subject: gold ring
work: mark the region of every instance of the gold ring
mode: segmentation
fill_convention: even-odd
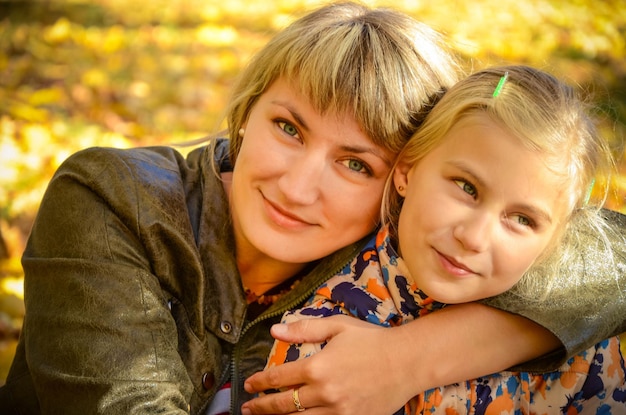
[[[301,404],[299,398],[299,388],[294,388],[292,394],[293,402],[298,412],[302,412],[306,410],[305,409]]]

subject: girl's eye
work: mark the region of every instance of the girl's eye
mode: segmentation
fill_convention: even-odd
[[[466,193],[475,198],[477,194],[477,191],[475,187],[470,183],[462,179],[455,179],[454,182]]]
[[[278,121],[277,123],[279,127],[280,128],[289,135],[292,136],[297,137],[298,135],[298,131],[295,126],[286,122],[282,121]]]
[[[525,216],[521,215],[512,215],[514,216],[509,216],[514,219],[515,223],[520,225],[524,227],[532,227],[534,226],[534,222],[529,218]]]
[[[368,174],[372,174],[368,166],[363,162],[357,159],[349,159],[342,162],[347,168],[358,173]]]

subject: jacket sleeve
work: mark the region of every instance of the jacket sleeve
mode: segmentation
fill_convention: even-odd
[[[81,414],[186,413],[193,388],[177,350],[177,329],[168,307],[168,300],[159,280],[153,273],[140,226],[142,211],[154,209],[138,198],[137,183],[142,179],[110,150],[88,150],[71,157],[59,170],[51,182],[43,200],[24,255],[26,319],[24,325],[26,360],[43,413]]]
[[[545,327],[561,340],[565,348],[514,368],[515,370],[536,371],[547,371],[556,369],[570,357],[577,354],[610,337],[626,332],[626,216],[617,212],[602,210],[609,228],[608,237],[608,249],[601,249],[607,245],[599,240],[593,230],[577,229],[577,257],[571,258],[557,277],[555,289],[549,290],[548,294],[523,292],[515,287],[504,294],[485,300],[485,304],[507,311],[521,315]]]

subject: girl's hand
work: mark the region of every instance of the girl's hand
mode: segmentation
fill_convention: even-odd
[[[272,329],[272,336],[290,343],[329,341],[323,351],[300,361],[286,363],[255,374],[245,381],[245,389],[251,393],[299,385],[299,400],[308,415],[353,415],[366,413],[370,415],[388,415],[398,410],[413,396],[417,388],[414,382],[407,382],[412,377],[397,346],[406,343],[402,328],[384,328],[346,316],[335,316],[329,318],[304,320],[296,323],[275,325]],[[273,393],[253,399],[242,406],[242,414],[284,414],[297,413],[292,388],[284,392]]]

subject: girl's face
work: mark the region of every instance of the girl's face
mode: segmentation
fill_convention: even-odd
[[[272,259],[281,263],[302,264],[319,259],[363,237],[372,230],[378,222],[380,205],[385,179],[389,173],[395,154],[375,144],[362,132],[352,115],[331,113],[320,115],[292,85],[298,85],[278,78],[261,96],[250,112],[245,128],[244,138],[235,166],[231,191],[231,205],[238,257]]]
[[[562,181],[546,167],[544,157],[523,147],[519,140],[490,119],[486,114],[466,116],[446,134],[441,143],[414,166],[400,165],[394,172],[394,185],[405,187],[401,194],[405,198],[399,220],[398,231],[400,253],[418,287],[435,300],[446,303],[468,302],[492,296],[507,290],[516,283],[547,246],[565,217],[567,201],[564,197]]]

